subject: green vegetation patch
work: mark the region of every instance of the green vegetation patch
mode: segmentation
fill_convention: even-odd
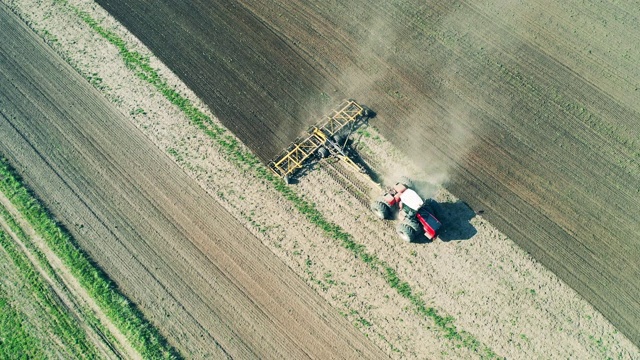
[[[145,358],[160,359],[171,359],[180,357],[177,351],[169,345],[156,328],[145,319],[143,314],[118,290],[116,285],[92,260],[80,247],[67,231],[54,218],[27,187],[5,158],[1,158],[0,163],[0,189],[47,244],[61,259],[104,312],[129,340],[134,348]]]
[[[330,237],[381,274],[389,285],[401,295],[413,303],[418,314],[431,318],[440,329],[445,332],[445,337],[457,343],[457,347],[463,346],[477,352],[483,357],[494,358],[498,355],[487,346],[482,344],[469,333],[456,328],[452,317],[440,315],[436,309],[427,306],[420,296],[413,291],[408,283],[400,280],[395,270],[375,255],[368,253],[364,246],[355,242],[352,236],[336,224],[326,220],[314,204],[302,198],[263,165],[255,155],[244,149],[237,139],[222,127],[213,122],[211,118],[198,109],[193,103],[168,84],[150,64],[148,58],[135,51],[129,50],[125,41],[113,32],[103,27],[87,13],[69,4],[64,0],[58,1],[65,4],[96,32],[112,44],[117,47],[126,66],[134,72],[136,76],[148,82],[184,113],[191,122],[218,144],[227,158],[241,168],[254,170],[257,177],[272,184],[281,195],[293,203],[297,210],[305,216],[307,220],[319,227]]]
[[[75,319],[57,301],[55,295],[23,252],[18,249],[16,244],[4,231],[0,230],[0,245],[10,257],[28,287],[28,291],[47,314],[46,325],[62,342],[66,350],[76,358],[94,358],[98,356],[96,350],[91,342],[87,339],[86,334]],[[24,335],[19,332],[9,336],[12,346],[18,347],[27,346],[34,341],[30,335]],[[17,328],[24,329],[15,323],[17,314],[12,315],[8,314],[7,323],[3,322],[0,332],[5,333]],[[0,349],[5,347],[4,336],[0,341]],[[11,356],[15,356],[21,352],[16,352]]]
[[[0,204],[0,215],[14,234],[37,260],[42,269],[58,284],[63,284],[63,283],[59,276],[55,271],[42,251],[34,245],[33,241],[25,234],[23,230],[6,208]],[[91,309],[87,308],[79,308],[82,317],[86,324],[95,329],[106,337],[111,344],[115,344],[119,342],[113,335],[100,321]],[[69,294],[68,289],[65,293]]]
[[[36,257],[43,270],[54,279],[59,280],[59,278],[57,274],[42,252],[37,248],[24,232],[23,230],[6,208],[0,204],[0,216],[5,222],[14,234],[23,244],[27,248],[30,253]]]
[[[27,316],[13,307],[7,298],[6,294],[0,289],[0,359],[43,359],[47,357],[42,350],[42,345],[39,339],[32,335],[25,326]]]

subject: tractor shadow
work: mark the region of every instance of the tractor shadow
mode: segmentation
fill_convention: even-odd
[[[462,241],[471,239],[477,232],[476,228],[469,221],[477,215],[469,205],[462,201],[442,203],[436,203],[435,201],[430,204],[432,212],[442,224],[442,229],[437,238],[443,242]],[[417,243],[428,243],[432,242],[423,235],[414,241]]]
[[[469,221],[477,215],[469,205],[462,201],[459,200],[454,203],[442,203],[438,204],[437,217],[442,222],[443,229],[439,236],[440,240],[445,242],[469,240],[477,233],[476,228]]]

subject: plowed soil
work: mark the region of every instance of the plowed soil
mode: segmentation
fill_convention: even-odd
[[[593,1],[506,3],[502,1],[478,3],[462,1],[322,2],[306,1],[134,1],[96,1],[120,21],[182,79],[240,139],[266,162],[315,119],[310,116],[343,97],[354,97],[375,109],[379,115],[374,125],[427,173],[437,173],[449,189],[477,210],[484,210],[484,216],[587,299],[636,344],[640,344],[640,248],[637,241],[640,235],[639,92],[639,16],[638,7]]]
[[[177,166],[58,55],[4,6],[0,5],[0,110],[0,149],[20,171],[28,183],[66,225],[80,243],[163,333],[186,357],[287,358],[381,357],[385,355],[333,309],[240,223]]]

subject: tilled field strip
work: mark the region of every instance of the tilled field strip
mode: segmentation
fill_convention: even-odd
[[[251,157],[247,155],[238,155],[236,147],[232,147],[225,149],[232,155],[236,156],[236,160],[240,159],[241,164],[243,159],[249,159],[249,163],[252,164]],[[407,285],[403,285],[396,279],[392,275],[392,277],[386,279],[394,279],[389,283],[394,287],[401,285],[398,289],[405,289]],[[183,103],[179,98],[177,99],[173,99],[178,106]],[[156,76],[148,74],[143,77],[154,79]],[[364,256],[365,259],[373,259],[371,256],[365,253]],[[360,251],[359,246],[355,245],[356,252]],[[222,140],[227,144],[231,143],[231,141]],[[201,116],[195,116],[195,114],[191,114],[200,120]],[[350,247],[354,245],[348,245],[349,243],[348,241],[346,247],[352,248]],[[311,218],[315,218],[315,215],[312,215]],[[214,133],[218,133],[216,130]],[[413,297],[411,294],[409,297]]]
[[[554,277],[530,259],[482,219],[473,219],[473,226],[463,224],[475,215],[465,206],[461,206],[445,192],[437,197],[444,202],[447,227],[447,240],[464,239],[478,232],[470,242],[437,244],[409,248],[395,242],[392,229],[370,220],[365,206],[341,190],[342,186],[361,188],[352,180],[335,183],[321,170],[314,172],[300,184],[327,216],[346,228],[372,253],[385,258],[407,279],[416,292],[426,294],[425,299],[455,316],[457,324],[484,339],[502,354],[511,357],[556,357],[597,358],[599,354],[625,358],[625,342],[602,318]],[[287,207],[286,202],[259,183],[216,156],[213,145],[194,134],[195,130],[184,120],[146,114],[158,110],[143,95],[129,99],[130,93],[121,89],[132,86],[125,81],[114,81],[113,69],[98,65],[81,65],[90,80],[101,77],[110,80],[96,85],[126,113],[131,112],[133,122],[162,149],[166,149],[183,168],[261,239],[315,289],[382,348],[388,348],[394,356],[468,358],[470,354],[462,349],[450,350],[446,342],[429,340],[438,331],[429,330],[431,320],[419,322],[419,317],[404,312],[411,309],[383,284],[371,276],[375,271],[360,271],[367,263],[351,259],[314,232],[296,212],[282,212],[280,206]],[[385,153],[380,164],[394,163],[402,157],[375,133],[372,140],[378,139],[371,148],[361,150]],[[233,139],[215,137],[223,144],[224,153],[238,161],[242,154],[234,153]],[[65,34],[60,40],[65,42],[69,32],[51,25],[47,18],[44,37]],[[82,45],[87,36],[77,38],[71,31],[72,48],[87,49]],[[145,59],[119,46],[124,59]],[[237,189],[260,191],[258,197],[237,193]],[[180,106],[188,104],[168,91],[172,100]],[[82,56],[68,51],[65,55],[84,62]],[[351,177],[343,172],[333,178],[346,180]],[[108,63],[120,62],[115,53]],[[294,235],[294,228],[302,228],[301,235]],[[281,219],[291,219],[287,225],[280,224]],[[110,19],[105,19],[111,30],[114,26]],[[492,304],[502,304],[498,313]],[[180,88],[181,84],[172,80],[172,86]],[[125,31],[119,33],[134,42]],[[108,87],[119,90],[112,94]],[[431,178],[418,175],[415,179]]]
[[[631,338],[640,344],[638,288],[638,229],[640,198],[636,189],[639,178],[636,119],[640,116],[638,106],[632,99],[637,90],[638,72],[633,65],[638,31],[636,10],[606,3],[574,1],[567,5],[548,6],[544,0],[530,6],[510,6],[502,14],[503,1],[479,5],[468,1],[428,2],[413,1],[371,2],[246,1],[230,6],[200,1],[175,5],[169,1],[156,1],[153,7],[135,2],[121,3],[97,0],[139,38],[212,108],[226,125],[265,161],[287,144],[286,137],[305,128],[308,110],[314,112],[320,99],[345,95],[363,101],[378,111],[380,132],[426,169],[443,162],[452,175],[450,189],[475,207],[485,209],[485,216],[583,295]],[[539,26],[531,26],[531,18],[552,24],[562,36],[553,36]],[[158,29],[164,18],[173,18],[175,26]],[[600,39],[588,40],[594,27]],[[589,47],[571,51],[588,41]],[[622,31],[613,35],[608,26]],[[617,39],[607,44],[606,36]]]
[[[52,346],[42,350],[47,353],[76,358],[94,358],[100,354],[100,350],[92,340],[98,340],[86,332],[87,326],[75,317],[76,313],[68,309],[70,303],[61,298],[62,294],[56,289],[52,289],[50,279],[33,264],[33,258],[30,254],[23,251],[22,243],[16,241],[10,232],[4,232],[4,223],[0,229],[0,252],[8,257],[13,266],[10,271],[15,274],[3,274],[3,277],[10,277],[19,278],[18,283],[24,286],[17,291],[21,292],[11,297],[12,302],[16,302],[22,307],[29,308],[30,312],[26,316],[32,318],[28,322],[37,329],[33,335],[45,336],[44,342]],[[11,353],[5,358],[12,358],[17,354],[23,354],[21,346],[9,349]],[[11,339],[3,337],[3,346],[13,346]],[[24,355],[33,356],[28,349],[24,349]],[[29,304],[20,304],[26,298]],[[27,339],[15,340],[18,344]],[[15,336],[18,334],[11,334],[8,336]],[[9,329],[3,328],[3,332]]]
[[[4,120],[0,124],[1,150],[12,160],[34,189],[66,224],[76,224],[71,229],[78,241],[99,263],[165,334],[181,340],[187,332],[196,343],[181,344],[184,355],[276,358],[317,356],[322,357],[380,357],[379,351],[331,308],[253,236],[118,113],[55,54],[32,38],[23,28],[2,32],[28,46],[14,47],[10,56],[3,58],[4,70],[12,81],[1,88]]]
[[[375,255],[368,254],[359,246],[348,239],[349,234],[341,230],[333,224],[320,220],[320,223],[315,222],[326,230],[333,229],[328,234],[333,237],[337,236],[337,240],[342,241],[344,246],[355,251],[357,256],[362,256],[367,262],[374,260],[371,266],[375,269],[378,265],[384,267],[383,276],[392,288],[396,288],[399,292],[415,303],[418,313],[424,316],[433,318],[442,328],[447,336],[458,341],[462,341],[468,346],[491,354],[493,352],[488,348],[479,348],[481,345],[469,334],[461,330],[459,332],[448,317],[440,315],[435,309],[425,307],[424,302],[417,296],[411,293],[410,287],[405,283],[398,279],[392,268],[385,264],[375,260]],[[313,205],[303,201],[292,192],[286,188],[282,187],[282,183],[278,180],[267,174],[264,168],[260,168],[261,177],[269,179],[277,185],[290,199],[298,204],[299,209],[304,212],[309,219],[320,219],[319,214],[313,211]],[[226,151],[237,156],[236,160],[248,159],[252,159],[252,155],[242,152],[246,150],[240,150],[234,140],[230,138],[226,138],[222,140],[227,144],[234,144],[231,146],[227,146]],[[249,165],[256,165],[257,159],[249,160]],[[175,97],[171,99],[181,104],[182,100]],[[152,74],[147,74],[147,78],[156,79]],[[240,162],[240,165],[246,166],[248,164]]]
[[[401,280],[392,266],[377,258],[375,254],[368,253],[365,247],[355,242],[350,234],[331,221],[327,221],[314,205],[292,190],[260,164],[257,158],[251,153],[240,145],[236,138],[231,135],[224,135],[225,130],[215,123],[207,116],[196,108],[182,95],[170,89],[164,80],[158,76],[156,70],[149,67],[147,61],[136,53],[129,51],[124,43],[113,34],[102,28],[85,13],[76,10],[83,20],[92,26],[96,31],[118,47],[129,67],[137,71],[138,76],[148,81],[166,96],[168,100],[180,108],[189,117],[192,122],[220,145],[222,150],[240,167],[254,170],[256,178],[268,181],[307,218],[306,219],[323,230],[326,234],[366,263],[375,271],[380,273],[390,287],[409,300],[415,307],[416,314],[432,319],[444,333],[446,337],[484,356],[495,357],[493,350],[480,342],[471,334],[456,327],[452,318],[446,315],[441,315],[439,311],[426,305],[420,294],[413,293],[409,284]]]

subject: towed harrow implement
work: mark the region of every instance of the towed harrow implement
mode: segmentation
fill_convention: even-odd
[[[408,178],[403,177],[392,187],[385,188],[382,184],[376,182],[361,164],[353,159],[357,157],[352,148],[347,145],[351,133],[364,122],[375,115],[372,111],[352,100],[345,100],[319,125],[311,127],[305,135],[294,142],[274,160],[267,165],[276,175],[280,176],[288,183],[292,176],[309,164],[309,160],[313,158],[323,158],[332,155],[338,157],[357,171],[368,175],[367,178],[383,191],[384,195],[371,203],[370,208],[378,218],[385,220],[394,218],[398,215],[403,219],[396,228],[398,235],[407,242],[417,241],[423,235],[429,241],[435,240],[441,230],[441,224],[434,214],[437,204],[434,199],[423,199],[413,188],[413,184]]]
[[[345,145],[350,134],[354,130],[373,114],[372,111],[351,99],[342,102],[339,106],[323,119],[319,125],[313,126],[308,130],[307,134],[295,141],[272,161],[268,163],[268,167],[277,175],[283,178],[287,183],[296,172],[304,167],[309,159],[315,155],[322,157],[327,157],[330,153],[340,158],[360,172],[364,172],[363,167],[353,161],[346,152]]]

